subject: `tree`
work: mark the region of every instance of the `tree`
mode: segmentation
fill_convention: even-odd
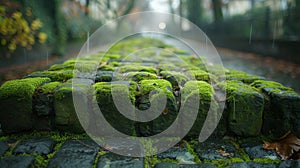
[[[5,0],[0,3],[0,39],[1,37],[0,44],[0,50],[4,52],[8,58],[17,48],[22,47],[27,48],[29,51],[37,41],[42,44],[46,42],[47,35],[39,30],[43,27],[43,23],[40,20],[33,17],[31,8],[27,8],[24,11],[20,10],[22,8],[22,4],[15,2],[10,2]]]
[[[201,26],[201,20],[203,15],[202,0],[187,0],[187,17],[190,21],[199,26],[200,24]]]
[[[212,0],[213,10],[214,16],[214,20],[215,22],[219,22],[223,20],[222,5],[222,1],[220,0]]]

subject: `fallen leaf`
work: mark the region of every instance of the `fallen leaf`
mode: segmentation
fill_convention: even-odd
[[[168,114],[168,109],[166,107],[163,112],[164,115]]]
[[[223,156],[225,157],[229,157],[230,155],[230,153],[228,153],[221,149],[216,150]]]
[[[100,66],[108,65],[108,63],[106,62],[100,62]]]
[[[113,146],[107,145],[106,145],[103,147],[107,150],[112,150],[113,148]]]
[[[288,133],[287,133],[277,141],[273,142],[264,142],[263,147],[263,149],[274,150],[276,150],[276,152],[283,160],[287,160],[291,158],[296,152],[299,152],[300,148],[300,139],[299,139],[289,131]]]

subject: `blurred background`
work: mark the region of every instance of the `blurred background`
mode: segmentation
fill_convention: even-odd
[[[277,81],[294,88],[298,93],[300,90],[300,0],[143,0],[25,0],[0,0],[0,84],[7,80],[19,78],[35,70],[43,70],[55,63],[61,62],[71,57],[75,57],[83,44],[91,34],[101,26],[109,21],[124,15],[137,12],[152,11],[173,13],[189,20],[198,26],[205,32],[217,49],[223,61],[225,67],[241,70],[256,75],[263,76],[268,79]],[[184,33],[189,34],[189,25],[181,19],[178,21]]]

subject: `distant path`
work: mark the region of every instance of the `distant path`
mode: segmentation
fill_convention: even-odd
[[[291,87],[297,92],[300,93],[300,65],[290,62],[282,60],[277,60],[273,58],[255,54],[251,53],[241,52],[223,48],[216,48],[220,56],[225,67],[239,70],[255,75],[262,76],[270,80],[278,81],[286,86]],[[60,63],[67,59],[69,59],[72,57],[76,57],[81,47],[78,43],[77,45],[71,45],[67,47],[67,52],[64,57],[51,56],[48,60],[44,59],[25,63],[17,65],[5,67],[0,67],[0,84],[7,80],[22,78],[23,77],[34,71],[47,69],[47,68],[56,63]],[[173,40],[168,39],[164,40],[173,45],[179,45],[181,44]]]

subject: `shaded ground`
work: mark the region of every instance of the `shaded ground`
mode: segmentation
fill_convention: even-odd
[[[279,168],[299,167],[300,161],[281,161],[274,150],[266,150],[262,149],[262,142],[233,141],[228,139],[218,140],[213,140],[200,143],[194,140],[188,141],[183,141],[163,153],[147,157],[135,158],[117,155],[108,151],[107,148],[112,148],[124,150],[125,146],[120,147],[119,143],[113,144],[109,146],[99,146],[84,134],[75,134],[52,132],[37,132],[25,135],[0,136],[0,167],[18,167],[22,168],[31,167],[91,167],[95,168],[114,167],[139,168],[148,167],[163,168],[167,167],[174,168],[205,168],[242,167]]]
[[[300,93],[300,65],[290,62],[270,57],[255,54],[236,51],[222,48],[218,48],[218,51],[223,61],[223,65],[228,68],[231,68],[246,72],[250,74],[261,76],[267,78],[265,79],[276,81],[294,89],[296,92]]]
[[[21,58],[14,63],[13,62],[12,64],[13,60],[2,60],[0,68],[0,85],[4,83],[5,81],[15,79],[19,79],[35,71],[48,69],[51,65],[58,63],[61,63],[68,59],[72,57],[76,57],[79,52],[81,48],[82,43],[76,43],[70,45],[66,47],[66,54],[63,56],[59,56],[51,55],[47,58],[43,56],[43,58],[37,58],[35,55],[35,58],[29,59],[24,60],[26,59]]]

